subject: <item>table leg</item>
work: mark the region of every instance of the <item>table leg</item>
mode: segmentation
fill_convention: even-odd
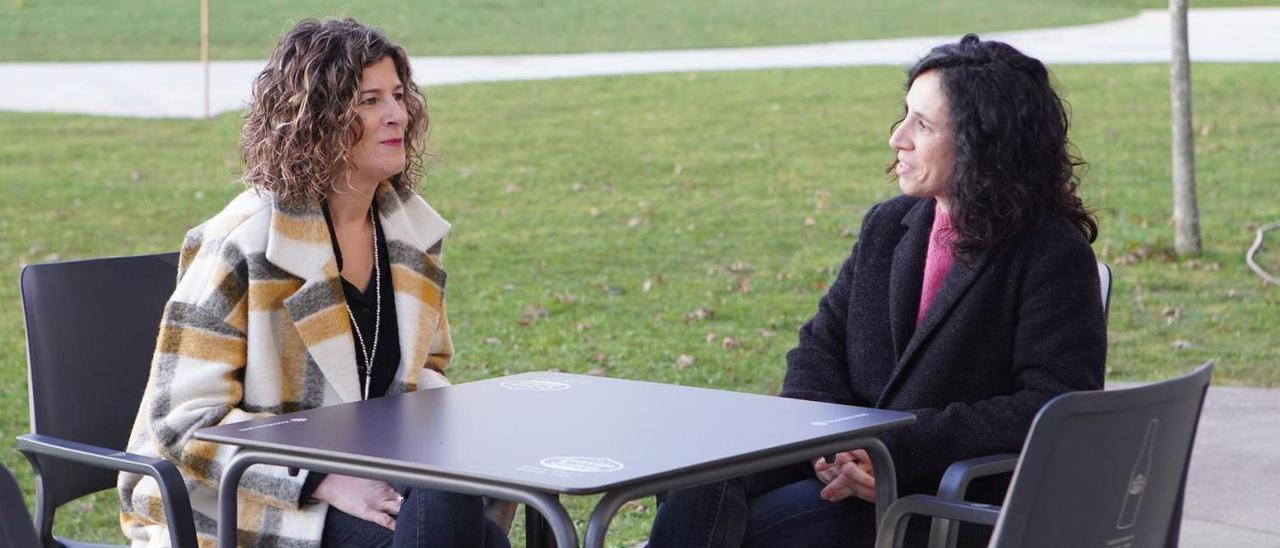
[[[239,451],[232,458],[224,472],[220,481],[219,496],[218,542],[219,548],[236,548],[237,534],[237,498],[238,486],[245,470],[255,462],[252,454],[247,454],[243,451]]]
[[[859,446],[868,452],[875,475],[876,483],[876,520],[877,528],[888,508],[897,498],[896,473],[892,459],[885,445],[878,438],[862,438],[858,442]]]
[[[526,505],[525,510],[525,526],[526,548],[557,548],[557,543],[553,532],[550,525],[544,516],[537,510],[530,506]]]

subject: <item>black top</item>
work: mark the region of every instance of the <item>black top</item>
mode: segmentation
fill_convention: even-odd
[[[375,210],[375,218],[382,291],[381,320],[376,353],[373,348],[375,320],[374,316],[376,296],[375,281],[371,279],[363,293],[346,279],[341,279],[346,302],[358,326],[366,347],[373,353],[372,384],[369,388],[369,398],[384,396],[393,379],[400,360],[400,351],[398,339],[398,331],[389,257],[384,232]],[[326,205],[322,208],[329,231],[338,270],[342,269],[343,261],[334,230],[332,221]],[[360,345],[356,342],[354,361],[363,395],[365,380],[363,369],[364,359]]]
[[[382,290],[381,324],[379,329],[378,344],[373,360],[372,385],[369,390],[369,398],[376,398],[384,395],[394,377],[400,358],[394,294],[391,278],[389,257],[383,229],[374,209],[375,221]],[[373,348],[375,302],[377,293],[373,278],[363,293],[346,279],[340,277],[347,304],[358,326],[366,347]],[[328,229],[339,273],[342,268],[343,260],[327,205],[321,207]],[[328,474],[310,473],[305,481],[302,491],[302,500],[308,500],[319,483]],[[364,357],[357,342],[355,348],[354,364],[363,394],[365,381],[363,369]]]

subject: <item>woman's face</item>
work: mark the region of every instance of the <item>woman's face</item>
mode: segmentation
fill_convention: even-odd
[[[890,136],[889,145],[896,150],[895,170],[901,191],[907,195],[917,197],[935,197],[945,212],[947,206],[947,198],[951,192],[951,179],[955,149],[955,141],[949,118],[949,107],[939,72],[931,69],[917,76],[906,95],[906,116]]]
[[[385,57],[364,68],[359,87],[356,127],[361,131],[360,138],[349,153],[353,164],[351,174],[351,185],[374,185],[404,170],[406,163],[404,136],[408,120],[403,98],[404,90],[392,58]]]

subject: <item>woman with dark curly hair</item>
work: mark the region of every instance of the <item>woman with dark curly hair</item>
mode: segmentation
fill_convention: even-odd
[[[959,42],[936,47],[908,71],[905,112],[888,141],[897,155],[890,166],[903,195],[873,206],[865,215],[859,239],[811,320],[800,329],[798,345],[788,353],[782,397],[909,411],[917,416],[915,425],[880,435],[894,459],[899,489],[903,494],[935,492],[945,468],[954,461],[996,453],[1018,452],[1038,409],[1054,396],[1070,391],[1102,388],[1107,337],[1091,243],[1097,234],[1096,220],[1076,194],[1078,160],[1070,153],[1068,114],[1043,64],[1008,45],[967,35]],[[830,463],[821,459],[711,485],[669,493],[657,514],[650,543],[654,548],[708,546],[869,546],[875,537],[874,504],[876,473],[863,450],[841,453]],[[978,499],[999,502],[1004,486],[978,487]],[[908,545],[924,545],[927,527],[910,530]],[[981,542],[982,531],[966,531],[965,544]]]
[[[218,480],[234,449],[192,438],[203,427],[446,385],[444,372],[452,353],[444,296],[445,275],[441,261],[442,241],[450,226],[415,191],[428,124],[426,101],[413,81],[407,53],[377,31],[348,19],[300,22],[282,38],[254,85],[252,103],[240,136],[246,190],[217,215],[188,232],[181,251],[177,287],[166,307],[146,392],[136,420],[128,451],[170,459],[183,471],[202,544],[216,536]],[[291,476],[283,467],[257,465],[245,473],[240,488],[238,544],[278,546],[508,546],[505,531],[486,516],[480,497],[416,488],[398,490],[382,481],[306,472]],[[135,545],[164,544],[168,539],[155,482],[127,472],[119,478],[122,528]]]

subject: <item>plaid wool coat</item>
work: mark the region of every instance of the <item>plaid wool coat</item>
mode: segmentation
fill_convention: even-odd
[[[235,448],[193,439],[194,432],[201,428],[361,399],[353,337],[329,233],[319,202],[288,208],[251,189],[235,198],[223,211],[189,232],[182,247],[176,290],[166,305],[150,375],[127,450],[164,458],[178,464],[187,484],[200,545],[212,545],[216,532],[218,481]],[[453,353],[444,303],[445,273],[441,265],[441,242],[450,225],[412,191],[396,190],[384,181],[375,196],[389,255],[402,358],[387,394],[446,385],[444,369]],[[328,504],[299,501],[306,471],[291,477],[283,467],[255,465],[244,474],[239,491],[239,546],[319,546]],[[169,543],[157,484],[150,478],[124,472],[118,480],[122,527],[135,546],[161,546]]]

